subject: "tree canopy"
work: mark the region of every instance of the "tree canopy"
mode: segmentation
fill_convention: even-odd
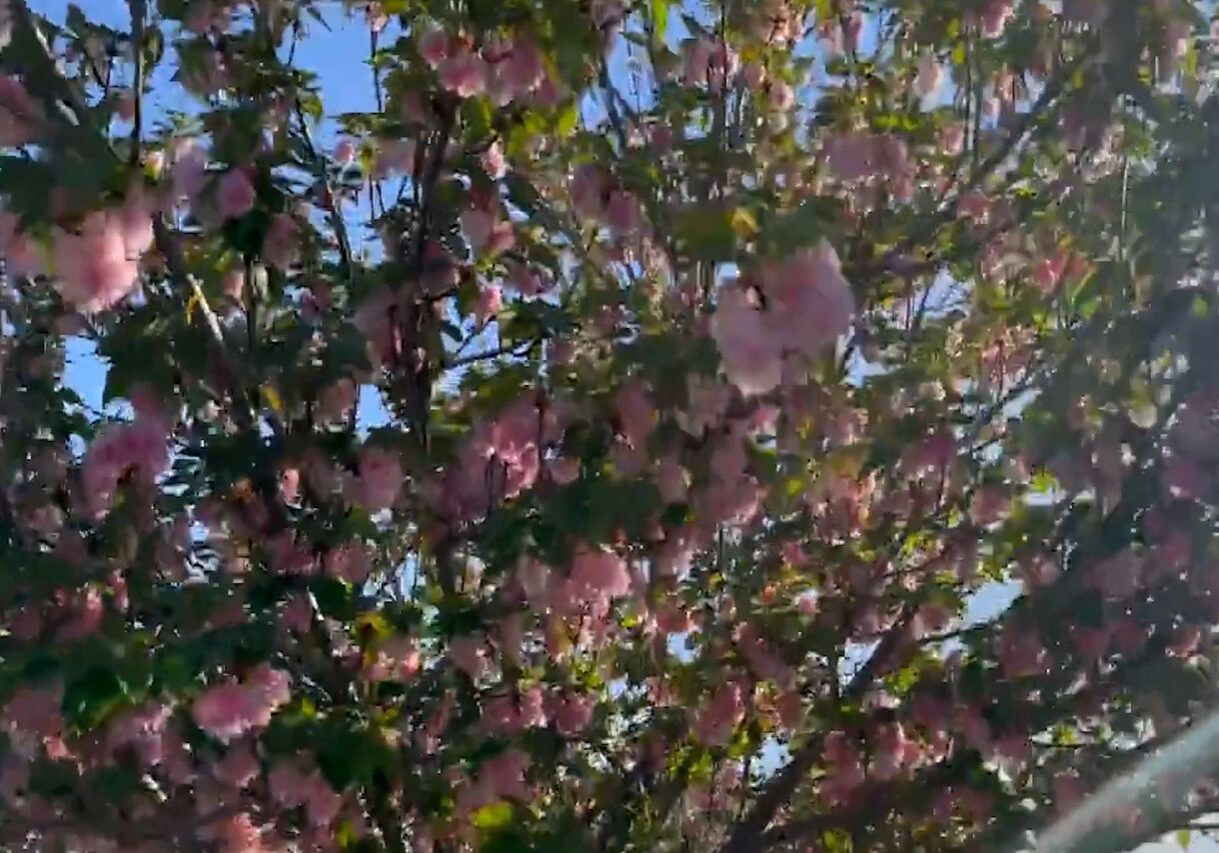
[[[1128,850],[1219,811],[1219,765],[1205,749],[1089,800],[1207,719],[1219,696],[1213,660],[1219,615],[1219,100],[1212,3],[1162,0],[393,0],[364,4],[277,0],[130,0],[117,27],[73,6],[55,18],[25,0],[0,0],[0,834],[5,849],[104,851],[849,851]],[[297,46],[340,23],[367,40],[367,63],[342,77],[297,60]],[[100,412],[64,376],[71,347],[93,350],[105,369]],[[327,107],[338,80],[369,89],[362,112]]]

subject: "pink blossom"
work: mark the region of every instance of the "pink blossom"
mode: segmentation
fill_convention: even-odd
[[[22,685],[13,693],[5,707],[2,725],[12,731],[22,732],[45,738],[59,737],[63,730],[64,722],[61,715],[61,707],[64,693],[62,683],[55,682],[41,686]]]
[[[214,737],[224,742],[236,739],[252,728],[249,722],[251,703],[248,692],[241,684],[228,683],[211,687],[197,698],[192,708],[192,715],[198,725]]]
[[[143,241],[143,232],[133,228],[125,215],[115,211],[96,211],[87,215],[75,231],[58,227],[53,230],[53,264],[63,299],[78,310],[86,312],[100,311],[114,306],[128,296],[138,284],[140,246],[147,248]]]
[[[568,184],[568,189],[574,210],[582,217],[593,219],[600,218],[605,210],[608,192],[608,181],[603,171],[594,164],[582,164],[574,170]]]
[[[536,46],[528,38],[519,38],[503,55],[494,61],[494,76],[491,82],[491,87],[496,103],[506,104],[529,93],[538,87],[544,79],[545,73],[541,55]]]
[[[17,78],[4,74],[0,74],[0,147],[25,145],[33,139],[36,127],[43,121],[43,114],[30,96],[23,84]]]
[[[643,211],[638,199],[632,193],[621,190],[614,190],[609,193],[604,213],[606,223],[613,235],[622,238],[634,236],[642,229],[644,224]]]
[[[342,166],[347,166],[352,164],[355,160],[357,152],[355,143],[349,139],[343,139],[337,144],[333,155],[335,162]]]
[[[999,654],[1004,676],[1009,679],[1019,678],[1024,676],[1045,674],[1047,667],[1047,654],[1035,629],[1012,624],[1005,631],[1000,640]]]
[[[755,61],[744,63],[740,72],[740,77],[742,82],[747,88],[755,91],[761,89],[766,80],[766,71],[765,67],[761,62]]]
[[[1010,498],[1004,489],[996,487],[983,486],[975,490],[971,499],[969,507],[969,515],[974,524],[981,526],[989,526],[1002,520],[1009,512],[1011,503]]]
[[[226,219],[242,217],[254,207],[256,200],[255,189],[245,169],[237,166],[226,171],[218,180],[216,192],[216,200],[217,210],[221,217]]]
[[[577,550],[573,560],[571,571],[571,579],[579,593],[588,599],[611,599],[627,595],[630,590],[630,577],[624,559],[611,552],[592,549],[586,546],[581,546]]]
[[[480,764],[478,779],[495,799],[513,799],[524,801],[530,799],[525,780],[525,774],[531,763],[529,756],[521,751],[513,749],[502,753]]]
[[[688,493],[688,475],[675,456],[670,455],[661,458],[656,470],[655,481],[662,498],[665,502],[671,504],[680,503],[686,500]]]
[[[480,635],[463,635],[452,639],[450,646],[449,655],[455,665],[473,681],[477,681],[486,675],[489,670],[486,640]]]
[[[754,395],[768,392],[778,385],[781,377],[781,341],[767,327],[762,313],[751,301],[747,293],[738,286],[726,286],[720,290],[717,308],[711,319],[711,334],[717,344],[727,377],[746,395]]]
[[[363,543],[352,541],[337,546],[328,551],[323,560],[324,571],[331,576],[339,578],[353,584],[363,583],[367,578],[371,568],[371,560],[367,548]]]
[[[854,302],[849,283],[843,278],[837,253],[823,240],[815,249],[802,249],[779,265],[764,272],[762,290],[765,297],[766,328],[788,349],[814,357],[828,343],[848,331],[854,310]]]
[[[499,180],[505,176],[507,169],[505,154],[501,142],[497,140],[490,144],[486,150],[480,156],[480,163],[488,176],[495,180]]]
[[[953,715],[953,726],[964,738],[967,743],[974,749],[984,754],[988,753],[992,746],[993,738],[991,726],[978,708],[971,706],[961,706],[956,709]]]
[[[743,720],[745,713],[741,686],[735,682],[726,682],[719,689],[708,704],[699,711],[695,720],[694,729],[699,738],[706,743],[713,746],[723,746],[728,742],[736,726]]]
[[[358,476],[353,482],[349,497],[367,511],[373,514],[393,506],[405,480],[397,451],[378,445],[367,444],[361,449],[357,463]]]
[[[1015,16],[1014,0],[988,0],[987,4],[983,9],[980,20],[983,35],[989,38],[994,38],[1001,35],[1009,22]]]
[[[100,630],[104,614],[104,605],[100,592],[91,586],[75,597],[68,619],[58,628],[55,638],[57,642],[65,643],[78,641],[96,633]]]
[[[226,753],[213,767],[217,779],[234,788],[241,789],[251,784],[257,777],[260,771],[260,766],[250,742],[244,740],[231,745]]]
[[[284,213],[276,213],[271,218],[264,240],[261,253],[264,260],[270,265],[282,271],[287,271],[298,259],[299,226],[293,217]]]
[[[397,299],[387,287],[374,292],[360,303],[355,311],[354,324],[367,340],[369,349],[375,365],[391,361],[396,354],[395,337],[395,321],[398,308]]]
[[[918,762],[920,753],[918,743],[908,738],[900,722],[882,726],[877,733],[873,747],[872,772],[879,779],[891,779]]]
[[[447,34],[437,26],[425,26],[419,36],[417,46],[420,54],[432,69],[437,69],[448,57],[450,52],[451,40]]]
[[[865,777],[862,760],[858,747],[852,738],[842,731],[836,729],[825,736],[823,749],[826,762],[826,776],[821,783],[821,794],[827,801],[834,803],[840,803],[848,799],[851,793],[863,783]]]
[[[773,681],[782,688],[790,688],[794,680],[794,673],[789,665],[774,655],[754,624],[749,621],[738,626],[735,637],[737,647],[753,672],[759,678]]]
[[[42,271],[43,263],[36,245],[21,229],[21,221],[16,215],[8,211],[0,210],[0,256],[4,259],[7,271],[14,276],[28,276]]]
[[[264,728],[275,711],[291,700],[287,674],[263,664],[252,671],[242,683],[226,682],[209,688],[196,699],[192,707],[192,715],[197,725],[209,734],[226,744],[249,731]]]
[[[1091,573],[1093,586],[1108,598],[1115,600],[1130,599],[1144,584],[1144,559],[1133,550],[1127,549],[1110,557],[1094,567]]]
[[[317,827],[327,826],[335,819],[342,805],[341,799],[329,786],[316,769],[306,773],[295,763],[283,762],[274,767],[268,777],[268,784],[272,798],[283,808],[303,807],[311,825]]]
[[[590,15],[597,28],[603,30],[609,29],[621,23],[625,12],[623,0],[592,0],[590,7]]]
[[[482,251],[490,242],[495,224],[494,218],[487,211],[477,208],[463,210],[459,217],[462,232],[470,246],[471,251],[476,254]]]
[[[486,90],[488,82],[488,67],[486,61],[463,45],[444,59],[439,65],[438,70],[441,85],[446,89],[463,98],[481,93]]]
[[[579,735],[587,728],[591,721],[595,702],[593,698],[585,694],[566,695],[558,701],[554,714],[554,721],[558,732],[566,737],[574,737]]]
[[[144,483],[151,483],[168,465],[168,430],[166,424],[158,418],[141,418],[132,423],[109,425],[97,436],[87,451],[82,471],[82,482],[85,500],[89,513],[95,518],[101,517],[109,508],[121,480],[130,473]]]
[[[496,317],[503,308],[503,301],[502,292],[499,286],[495,284],[483,284],[479,289],[471,305],[471,310],[479,324],[485,324],[490,320]]]
[[[926,53],[920,58],[917,68],[917,74],[914,84],[914,93],[921,98],[929,97],[937,92],[943,81],[943,69],[934,54]]]
[[[1024,582],[1026,588],[1031,589],[1051,584],[1058,578],[1059,570],[1057,562],[1053,555],[1042,551],[1032,551],[1021,556],[1017,562],[1017,573]]]
[[[625,436],[633,445],[641,446],[655,429],[657,418],[657,409],[649,398],[643,386],[638,381],[627,381],[615,396],[614,404],[619,426]]]
[[[1054,807],[1061,816],[1072,812],[1086,799],[1088,792],[1087,786],[1083,779],[1074,771],[1063,771],[1056,774],[1052,780]]]
[[[789,84],[781,80],[774,80],[768,85],[767,97],[770,104],[775,110],[784,111],[791,109],[795,102],[795,92]]]

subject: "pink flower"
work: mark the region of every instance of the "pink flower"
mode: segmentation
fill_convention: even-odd
[[[604,172],[593,164],[582,164],[574,170],[568,185],[572,205],[577,214],[585,218],[594,219],[600,218],[604,211],[607,202],[608,182]]]
[[[821,795],[831,803],[840,803],[846,800],[864,781],[864,771],[859,749],[852,739],[844,732],[835,730],[826,735],[823,748],[826,761],[826,776],[821,783]]]
[[[934,54],[926,53],[920,58],[917,68],[917,74],[914,84],[914,93],[921,98],[931,96],[937,92],[943,80],[943,69]]]
[[[356,145],[349,139],[342,139],[336,146],[334,154],[334,158],[335,162],[342,166],[347,166],[352,164],[355,160],[357,152]]]
[[[591,722],[595,701],[592,697],[582,694],[565,696],[558,702],[554,715],[554,719],[557,730],[566,737],[576,737],[585,730]]]
[[[104,310],[118,304],[134,290],[138,282],[140,246],[147,248],[143,241],[143,232],[132,227],[123,213],[96,211],[88,215],[76,231],[55,227],[53,234],[53,261],[61,295],[65,301],[80,311],[89,312]]]
[[[0,147],[25,145],[32,140],[37,125],[41,124],[43,117],[42,112],[32,99],[22,83],[14,77],[0,73]]]
[[[230,747],[223,757],[214,766],[214,772],[217,778],[226,784],[238,789],[244,788],[253,782],[257,777],[260,771],[260,767],[257,757],[248,741],[240,741]]]
[[[1033,551],[1022,556],[1017,562],[1017,573],[1021,578],[1028,589],[1032,589],[1053,583],[1059,575],[1059,570],[1057,562],[1052,554],[1039,551]]]
[[[891,779],[900,774],[902,770],[916,764],[919,758],[919,748],[917,742],[908,739],[900,722],[881,726],[877,734],[873,749],[872,772],[879,779]]]
[[[431,68],[437,69],[444,60],[448,58],[450,49],[451,41],[448,35],[437,26],[424,26],[418,40],[418,49],[421,56]]]
[[[633,445],[640,446],[645,442],[655,428],[657,420],[657,411],[642,385],[636,381],[628,381],[619,391],[615,398],[615,408],[620,429],[625,436]]]
[[[471,251],[476,254],[482,251],[489,243],[494,229],[495,221],[491,214],[484,210],[477,208],[464,210],[459,216],[459,220],[463,234],[469,244]]]
[[[297,764],[285,762],[275,765],[268,777],[268,785],[273,800],[282,807],[290,809],[303,806],[311,826],[320,827],[329,825],[338,814],[342,803],[341,799],[328,785],[317,770],[306,773]]]
[[[51,684],[37,687],[26,685],[19,687],[10,698],[5,708],[1,725],[9,729],[46,738],[58,737],[62,733],[64,724],[61,714],[61,707],[64,693],[62,683],[56,682]]]
[[[290,700],[290,691],[287,674],[271,668],[264,664],[252,671],[242,683],[229,682],[213,686],[201,694],[192,705],[192,716],[199,727],[225,744],[252,730],[264,728],[270,721],[272,714]]]
[[[449,654],[454,664],[472,680],[477,681],[487,674],[489,667],[487,659],[487,648],[485,640],[481,635],[466,635],[453,638],[451,642]]]
[[[507,170],[506,159],[501,141],[495,140],[480,156],[480,163],[488,176],[495,180],[503,178]]]
[[[132,423],[110,425],[102,431],[89,447],[82,470],[82,483],[87,509],[94,518],[104,515],[115,495],[120,482],[127,474],[132,474],[144,483],[150,483],[168,466],[168,427],[160,418],[146,417]]]
[[[781,111],[789,110],[795,104],[795,93],[792,87],[784,81],[780,80],[774,80],[769,85],[767,94],[769,102],[774,109]]]
[[[741,80],[747,88],[755,91],[761,89],[766,80],[766,71],[765,66],[760,62],[754,60],[743,65],[740,74]]]
[[[299,252],[299,228],[294,218],[288,214],[278,213],[272,216],[265,236],[261,254],[264,260],[270,265],[282,271],[286,271],[297,261]]]
[[[762,290],[766,300],[766,327],[786,348],[810,356],[816,356],[826,345],[848,331],[854,311],[854,301],[849,284],[842,275],[838,256],[831,246],[823,240],[816,248],[801,250],[776,267],[764,272]]]
[[[353,541],[337,546],[326,553],[322,564],[327,574],[354,584],[363,583],[367,578],[371,568],[371,560],[366,546],[362,543]]]
[[[252,183],[244,168],[234,167],[226,171],[218,180],[216,192],[216,203],[218,212],[222,218],[239,218],[253,209],[256,201],[256,194]]]
[[[661,459],[656,470],[655,481],[662,498],[665,502],[671,504],[680,503],[686,500],[688,493],[688,475],[675,456],[669,455]]]
[[[198,197],[206,185],[208,157],[204,151],[191,140],[182,140],[175,146],[172,173],[174,193],[177,199]]]
[[[377,445],[366,445],[362,448],[357,462],[358,476],[352,491],[353,500],[369,512],[374,514],[393,505],[403,485],[404,477],[399,456],[396,451]]]
[[[7,271],[14,276],[28,276],[42,271],[43,263],[36,245],[21,229],[21,219],[11,212],[0,210],[0,255],[5,261]]]
[[[224,743],[237,738],[253,727],[249,722],[250,714],[250,698],[247,690],[241,684],[230,683],[213,686],[199,696],[192,707],[192,716],[198,726]]]
[[[446,89],[463,98],[482,93],[488,86],[488,67],[485,60],[462,45],[458,50],[447,57],[439,64],[438,71],[441,85]]]
[[[96,588],[89,587],[74,599],[69,618],[57,630],[55,638],[57,642],[65,643],[78,641],[96,633],[100,630],[104,614],[104,605],[101,595]]]
[[[592,0],[590,7],[590,14],[596,27],[601,30],[605,30],[620,24],[625,13],[623,0]]]
[[[637,234],[643,227],[644,221],[642,208],[637,198],[631,193],[620,190],[616,190],[609,193],[604,213],[606,223],[613,235],[622,238],[630,237]]]
[[[355,326],[367,340],[374,365],[391,361],[396,354],[395,337],[395,321],[398,308],[397,299],[387,287],[374,292],[360,303],[356,309],[354,319]]]
[[[1047,655],[1036,630],[1012,624],[1005,631],[1000,641],[999,656],[1004,675],[1008,680],[1025,676],[1043,674],[1047,668]]]
[[[484,284],[479,289],[471,306],[471,310],[478,322],[483,325],[495,317],[503,308],[502,292],[499,286],[494,284]]]
[[[1144,585],[1144,559],[1133,550],[1127,549],[1108,558],[1094,567],[1091,574],[1093,586],[1110,600],[1122,600],[1130,598]]]
[[[1010,498],[1004,489],[996,487],[983,486],[976,489],[971,499],[969,507],[969,515],[974,524],[985,527],[999,522],[1009,513],[1011,503]]]
[[[713,746],[723,746],[728,742],[736,726],[744,719],[745,709],[740,685],[735,682],[726,682],[719,689],[708,704],[697,714],[694,725],[694,729],[699,738],[706,743]]]
[[[740,625],[736,631],[736,645],[752,671],[760,678],[772,681],[781,687],[787,689],[791,687],[794,680],[794,673],[789,666],[772,652],[754,624],[749,622]]]
[[[479,783],[484,784],[494,799],[513,799],[524,801],[530,799],[525,780],[525,774],[531,763],[529,756],[519,750],[512,749],[502,753],[482,763],[479,768]]]
[[[630,577],[624,560],[612,552],[592,550],[586,546],[579,546],[574,557],[571,572],[571,579],[578,592],[588,600],[617,598],[627,595],[630,590]]]
[[[997,37],[1003,33],[1008,23],[1015,16],[1014,0],[989,0],[982,12],[980,22],[984,36],[991,38]]]
[[[717,345],[728,379],[746,395],[763,394],[775,388],[781,380],[781,342],[766,328],[762,312],[756,308],[745,291],[737,286],[727,286],[720,289],[716,311],[711,319],[711,334]]]
[[[1086,798],[1088,794],[1087,786],[1083,779],[1074,771],[1063,771],[1056,774],[1053,778],[1052,783],[1054,806],[1059,815],[1065,815],[1074,811]]]

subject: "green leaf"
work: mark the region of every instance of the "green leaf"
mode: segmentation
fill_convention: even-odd
[[[485,832],[499,830],[511,824],[513,817],[513,808],[507,801],[501,801],[481,808],[473,815],[472,822],[475,827]]]
[[[651,5],[651,13],[654,27],[654,31],[656,38],[663,43],[668,28],[669,12],[671,0],[652,0]]]
[[[93,729],[124,704],[127,698],[127,688],[113,670],[100,667],[91,667],[67,686],[62,703],[62,708],[66,721],[83,730]]]
[[[732,260],[735,256],[736,232],[734,225],[734,211],[705,207],[687,209],[674,216],[674,223],[677,236],[685,252],[694,258],[706,261]]]
[[[1188,850],[1192,840],[1192,834],[1191,830],[1187,828],[1177,830],[1175,834],[1175,839],[1178,845],[1184,850]]]

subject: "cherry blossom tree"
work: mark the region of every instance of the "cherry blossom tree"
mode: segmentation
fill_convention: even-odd
[[[0,730],[0,835],[7,850],[455,850],[984,851],[1065,838],[1049,849],[1125,850],[1219,812],[1219,763],[1206,751],[1093,797],[1206,720],[1219,695],[1211,665],[1219,616],[1219,230],[1219,111],[1210,2],[1158,0],[399,0],[339,6],[306,0],[133,0],[117,28],[74,8],[53,21],[28,0],[0,0]],[[339,23],[368,41],[368,109],[337,114],[296,47]],[[93,348],[105,368],[102,411],[64,379],[67,348]],[[1046,836],[1046,827],[1074,814],[1072,833]]]

